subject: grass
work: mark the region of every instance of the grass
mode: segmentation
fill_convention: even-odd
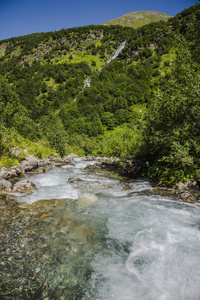
[[[160,71],[162,76],[169,72],[170,71],[170,67],[172,64],[172,63],[176,57],[175,50],[176,49],[172,49],[169,53],[165,54],[162,56],[162,60],[160,64]]]
[[[86,50],[85,52],[77,51],[73,51],[73,52],[63,56],[59,58],[52,59],[53,64],[58,63],[58,64],[69,63],[78,63],[85,62],[89,64],[92,69],[96,70],[96,69],[100,70],[102,66],[103,65],[105,64],[105,60],[101,59],[100,56],[101,55],[97,55],[87,54]],[[94,66],[93,67],[92,62],[95,62],[96,65]],[[71,54],[73,58],[71,60],[70,58]]]
[[[114,25],[129,26],[134,28],[138,28],[144,25],[154,22],[161,21],[159,20],[167,21],[171,16],[163,13],[151,11],[138,11],[136,12],[132,12],[128,14],[122,15],[122,16],[104,23],[101,25]]]
[[[16,132],[13,128],[9,129],[8,129],[3,126],[1,126],[2,141],[4,146],[5,151],[0,159],[0,167],[7,166],[5,167],[10,167],[17,164],[22,159],[26,158],[26,156],[30,155],[34,155],[39,158],[46,158],[52,155],[56,152],[55,150],[50,148],[46,142],[44,141],[31,142],[30,140],[24,138]]]

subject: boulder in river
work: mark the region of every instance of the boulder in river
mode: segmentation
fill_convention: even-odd
[[[35,185],[35,184],[27,180],[23,180],[25,181],[21,181],[15,184],[14,185],[12,189],[13,192],[17,192],[24,193],[32,191],[36,186]]]

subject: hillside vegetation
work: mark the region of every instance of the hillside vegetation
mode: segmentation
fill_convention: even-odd
[[[139,28],[140,27],[148,24],[153,22],[166,21],[170,18],[173,16],[171,16],[163,13],[152,11],[135,11],[137,12],[133,12],[123,15],[122,16],[106,22],[102,24],[105,25],[114,25],[127,26],[135,28]]]
[[[162,180],[170,182],[178,180],[183,181],[194,178],[199,178],[200,136],[200,109],[199,102],[200,92],[199,69],[200,57],[199,52],[200,4],[192,6],[166,22],[161,21],[149,24],[137,29],[115,25],[108,26],[96,25],[66,29],[55,32],[39,33],[0,41],[0,119],[1,123],[0,132],[0,154],[3,160],[6,156],[14,160],[18,158],[13,150],[13,143],[7,143],[8,132],[12,131],[16,143],[15,147],[24,148],[20,141],[20,137],[42,147],[40,152],[40,156],[50,151],[48,147],[55,150],[62,156],[72,151],[79,155],[95,155],[118,156],[125,159],[140,158],[148,162],[149,166],[149,176],[158,177]],[[127,44],[117,58],[108,64],[106,63],[109,57],[125,40]],[[83,88],[88,78],[92,78],[90,86]],[[30,145],[32,153],[37,154],[38,149]]]

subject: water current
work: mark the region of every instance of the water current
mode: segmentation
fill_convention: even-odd
[[[44,256],[43,260],[52,260],[47,248],[57,243],[55,250],[58,257],[52,264],[53,275],[50,269],[46,270],[47,264],[40,265],[37,271],[43,277],[43,281],[48,281],[51,289],[65,289],[66,285],[75,286],[78,291],[73,294],[60,294],[59,299],[129,300],[200,300],[200,206],[176,201],[170,198],[149,195],[144,192],[153,188],[147,180],[133,180],[121,177],[115,173],[98,169],[84,168],[88,165],[94,165],[96,161],[86,161],[80,158],[75,158],[72,164],[54,167],[44,174],[28,175],[28,179],[36,184],[36,189],[32,194],[21,197],[19,201],[33,205],[38,200],[56,199],[54,206],[64,199],[68,199],[61,209],[53,212],[47,222],[40,225],[40,232],[45,240],[47,250],[39,253],[39,257]],[[69,222],[76,223],[76,228],[70,229]],[[54,236],[53,231],[59,230],[60,235]],[[55,222],[55,218],[58,225],[52,227]],[[67,247],[72,250],[66,253]],[[47,241],[47,237],[53,244]]]

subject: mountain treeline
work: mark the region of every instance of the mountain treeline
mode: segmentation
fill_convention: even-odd
[[[161,21],[149,24],[137,29],[129,27],[93,25],[45,33],[39,33],[0,41],[0,156],[22,159],[13,154],[13,143],[6,143],[10,130],[17,136],[33,142],[38,145],[42,144],[54,149],[62,156],[72,151],[80,155],[97,155],[116,156],[126,159],[139,158],[145,160],[149,166],[149,176],[156,177],[169,182],[187,180],[200,177],[200,145],[199,141],[200,133],[200,71],[199,67],[200,59],[200,3],[187,9],[165,22]],[[127,44],[117,58],[108,64],[106,62],[109,57],[125,40]],[[84,87],[87,78],[91,79],[90,87]],[[25,148],[19,143],[18,147]]]

